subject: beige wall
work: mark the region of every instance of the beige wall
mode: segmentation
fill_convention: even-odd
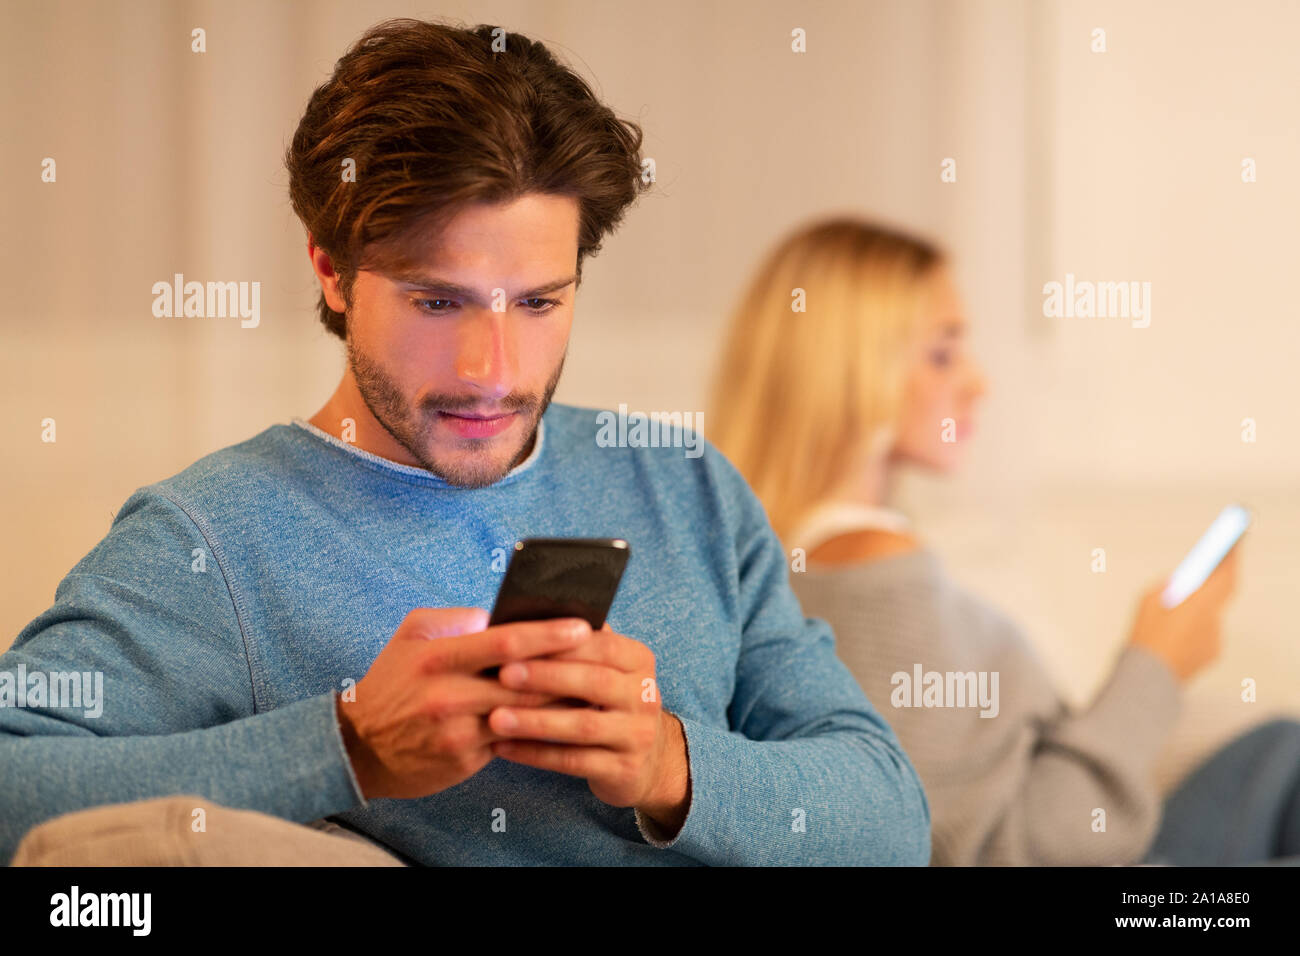
[[[659,182],[588,268],[560,401],[650,409],[700,409],[724,314],[758,256],[787,228],[821,212],[852,209],[917,227],[954,249],[980,352],[994,382],[968,472],[955,482],[910,478],[902,493],[958,572],[1024,621],[1070,694],[1084,699],[1122,638],[1136,589],[1172,564],[1226,497],[1266,503],[1233,626],[1247,655],[1201,685],[1228,696],[1241,669],[1278,663],[1289,676],[1274,704],[1299,704],[1287,595],[1299,525],[1300,440],[1293,393],[1299,339],[1291,285],[1300,207],[1296,37],[1300,10],[1294,3],[829,2],[820,4],[667,1],[652,6],[606,2],[362,3],[5,3],[0,53],[6,135],[0,260],[5,270],[0,388],[4,389],[0,648],[50,602],[60,576],[101,537],[130,491],[181,469],[199,456],[318,407],[338,379],[340,348],[315,325],[313,284],[279,159],[311,90],[366,25],[390,15],[437,15],[506,25],[552,43],[618,111],[642,123]],[[178,271],[195,278],[261,281],[262,324],[153,318],[151,284]],[[1085,279],[1152,281],[1153,323],[1042,317],[1041,284],[1068,272]],[[1093,546],[1109,547],[1112,571],[1092,576],[1086,558]],[[41,157],[58,159],[58,185],[38,182]],[[208,53],[189,53],[191,27],[207,28]],[[1258,160],[1259,183],[1240,183],[1241,157]],[[808,30],[808,53],[789,53],[791,28]],[[957,158],[958,183],[939,182],[939,161]],[[39,441],[39,422],[58,419],[58,444]],[[1239,441],[1241,418],[1258,421],[1257,443]],[[1089,52],[1092,28],[1106,29],[1108,52]]]

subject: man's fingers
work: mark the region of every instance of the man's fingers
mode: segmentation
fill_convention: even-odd
[[[490,728],[512,739],[531,739],[578,745],[602,747],[618,750],[628,750],[636,741],[632,730],[636,725],[631,717],[624,712],[602,711],[586,708],[566,708],[562,709],[513,709],[495,712],[496,716],[488,718]]]
[[[477,714],[446,724],[442,733],[444,746],[453,746],[457,751],[476,750],[488,747],[495,742],[512,739],[508,736],[492,730],[487,716]]]
[[[613,631],[603,629],[591,633],[590,639],[582,642],[576,647],[549,656],[551,660],[572,661],[587,661],[601,663],[627,673],[643,673],[650,677],[655,669],[654,655],[645,644]]]
[[[429,714],[445,717],[460,714],[485,715],[498,706],[543,707],[555,702],[559,699],[556,695],[539,690],[507,688],[494,679],[475,675],[455,673],[441,676],[429,692],[427,700]]]
[[[579,661],[559,661],[552,658],[512,663],[503,667],[498,677],[502,684],[513,689],[548,693],[559,698],[574,698],[605,708],[625,708],[639,698],[640,684],[634,676],[606,665]]]
[[[473,673],[509,662],[571,649],[592,635],[590,627],[583,619],[566,619],[510,623],[486,629],[481,632],[447,637],[432,643],[424,660],[425,669],[431,671],[454,671]]]

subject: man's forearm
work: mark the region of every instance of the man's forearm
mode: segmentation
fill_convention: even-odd
[[[225,806],[256,810],[300,823],[353,809],[362,802],[348,773],[334,719],[333,695],[313,698],[214,727],[161,736],[0,736],[0,862],[8,864],[24,834],[33,826],[61,814],[91,807],[177,793],[197,793]]]

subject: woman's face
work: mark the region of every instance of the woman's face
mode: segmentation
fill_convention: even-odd
[[[975,406],[987,387],[981,369],[968,349],[967,326],[962,305],[948,271],[940,267],[930,281],[909,360],[899,427],[892,451],[892,459],[942,471],[952,470],[958,465],[974,429]]]

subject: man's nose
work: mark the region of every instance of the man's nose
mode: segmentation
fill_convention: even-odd
[[[507,314],[481,309],[467,316],[458,325],[456,375],[462,381],[474,386],[489,397],[499,398],[509,393],[514,386],[517,372],[517,351],[513,320]]]

